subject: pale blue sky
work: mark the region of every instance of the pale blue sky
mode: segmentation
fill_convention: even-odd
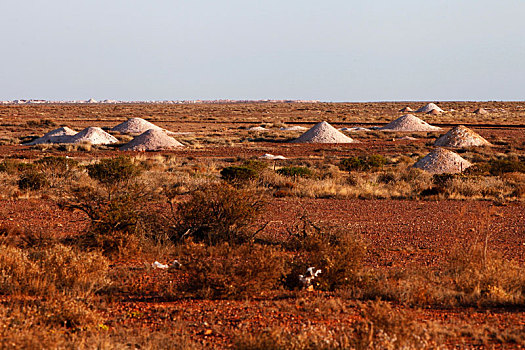
[[[238,99],[316,99],[326,101],[437,100],[525,100],[525,0],[372,0],[368,1],[338,0],[311,1],[307,0],[226,0],[222,1],[198,0],[0,0],[0,31],[1,35],[0,70],[0,99],[116,99],[127,100]]]

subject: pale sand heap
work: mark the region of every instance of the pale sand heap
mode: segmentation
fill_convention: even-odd
[[[131,118],[126,121],[112,128],[111,131],[114,131],[122,133],[131,134],[141,134],[148,130],[153,129],[157,130],[166,131],[164,129],[148,121],[141,118]]]
[[[451,173],[460,173],[472,165],[470,162],[464,159],[456,153],[442,148],[437,148],[413,165],[413,167],[424,170],[432,174]]]
[[[420,108],[421,109],[416,110],[416,113],[427,113],[435,109],[436,110],[440,112],[443,112],[443,110],[437,106],[437,105],[433,103],[430,103],[425,106]]]
[[[441,113],[442,112],[437,109],[433,109],[425,114],[430,115],[440,115]]]
[[[88,142],[95,145],[98,144],[109,144],[119,142],[116,138],[98,127],[88,127],[68,139],[65,143],[79,143]]]
[[[469,147],[484,146],[491,146],[491,144],[481,136],[470,129],[462,125],[460,125],[453,128],[436,140],[434,144],[436,146],[450,147],[457,148]]]
[[[474,113],[477,114],[485,115],[488,114],[488,111],[483,108],[480,108],[476,110],[475,109]]]
[[[264,155],[259,157],[260,159],[277,160],[283,160],[287,159],[287,158],[281,155],[264,154]]]
[[[281,127],[280,130],[283,131],[303,131],[307,130],[307,128],[300,126],[292,126],[288,127]]]
[[[441,130],[441,128],[433,126],[429,124],[417,117],[411,114],[407,114],[399,118],[380,128],[378,130],[391,131],[418,132],[419,131],[423,132],[426,131],[434,131]]]
[[[325,121],[324,121],[317,124],[298,138],[291,142],[298,143],[354,143],[359,142],[347,136],[342,133]]]
[[[43,144],[52,143],[62,143],[66,142],[69,137],[78,133],[74,130],[73,130],[66,126],[67,127],[62,127],[48,132],[41,137],[34,140],[26,144],[29,145]]]
[[[399,112],[403,112],[404,113],[409,112],[413,112],[413,109],[408,106],[406,107],[405,107],[399,110]]]
[[[181,143],[169,136],[162,130],[150,129],[135,138],[126,144],[118,148],[123,151],[150,151],[167,150],[176,148],[184,146]]]

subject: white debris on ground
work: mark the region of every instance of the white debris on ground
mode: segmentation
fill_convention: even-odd
[[[167,150],[182,147],[184,145],[173,138],[167,135],[164,131],[156,129],[150,129],[140,135],[136,137],[132,140],[119,148],[122,151],[152,151]]]
[[[426,171],[432,174],[453,173],[459,173],[473,165],[471,163],[460,156],[456,153],[442,148],[437,148],[413,165],[414,168],[418,168]]]
[[[152,263],[152,267],[154,268],[161,269],[168,269],[169,267],[168,265],[160,263],[161,262],[155,261],[156,262]]]
[[[324,121],[317,124],[298,138],[291,142],[298,143],[354,143],[359,142],[345,135],[325,121]]]
[[[304,287],[308,287],[312,285],[312,281],[322,272],[321,269],[319,269],[315,270],[315,267],[309,267],[306,272],[305,275],[299,275],[299,280],[303,285]]]
[[[307,130],[307,128],[300,126],[292,126],[288,127],[281,127],[280,130],[283,131],[303,131]]]
[[[354,127],[346,128],[348,127],[344,127],[338,130],[349,132],[354,132],[367,131],[371,131],[371,129],[362,127]]]
[[[266,131],[267,129],[261,126],[255,126],[257,127],[252,127],[247,130],[251,131]]]
[[[281,155],[264,154],[264,155],[259,157],[260,159],[277,160],[283,160],[287,159],[287,158]]]

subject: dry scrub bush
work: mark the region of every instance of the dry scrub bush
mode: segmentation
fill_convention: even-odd
[[[44,296],[53,296],[64,294],[83,298],[90,297],[93,293],[107,284],[106,274],[109,266],[108,261],[98,253],[77,251],[72,248],[61,245],[57,245],[39,250],[30,250],[4,245],[0,251],[0,293],[5,294]]]
[[[183,293],[202,298],[239,298],[260,296],[278,287],[285,272],[286,264],[286,255],[281,251],[275,248],[256,244],[246,244],[234,246],[224,243],[213,246],[189,242],[179,247],[179,259],[186,277],[179,288]]]
[[[445,277],[450,277],[452,284],[452,288],[459,293],[458,296],[459,302],[463,304],[500,305],[513,305],[525,303],[525,269],[520,265],[512,261],[506,260],[487,250],[486,247],[479,244],[475,244],[465,250],[458,250],[453,253],[449,261],[448,268],[445,272]]]
[[[312,222],[307,218],[303,216],[290,231],[290,239],[282,245],[286,248],[295,253],[291,262],[291,271],[288,275],[286,281],[287,286],[293,288],[302,286],[298,276],[304,275],[309,267],[321,270],[321,274],[315,279],[313,284],[316,289],[329,290],[334,290],[343,286],[354,284],[359,281],[359,277],[366,251],[366,247],[363,240],[357,235],[339,228],[323,226]]]
[[[175,241],[190,237],[197,242],[204,242],[211,245],[226,242],[233,244],[245,242],[251,239],[256,235],[257,231],[253,232],[254,228],[254,223],[261,211],[264,201],[261,195],[252,190],[246,189],[237,189],[227,184],[212,184],[192,192],[188,201],[180,202],[173,210],[174,229],[172,236]]]
[[[239,349],[344,349],[432,349],[440,348],[440,332],[435,325],[417,322],[411,314],[393,308],[386,302],[378,301],[368,303],[360,307],[361,320],[357,321],[351,326],[341,326],[331,329],[325,326],[305,326],[297,332],[288,331],[282,328],[274,328],[255,334],[239,331],[236,338],[234,348]]]

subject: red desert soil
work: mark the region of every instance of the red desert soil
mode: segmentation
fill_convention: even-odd
[[[374,266],[393,266],[414,263],[430,265],[440,262],[447,256],[448,252],[469,237],[479,237],[480,241],[488,233],[490,246],[510,258],[525,262],[525,203],[517,202],[497,207],[488,201],[421,201],[399,200],[323,199],[273,199],[260,220],[261,224],[270,222],[262,233],[270,237],[281,237],[286,235],[286,227],[290,227],[301,215],[306,214],[313,221],[341,227],[363,235],[367,241],[371,255],[369,263]],[[0,200],[0,225],[5,224],[21,227],[41,233],[53,233],[60,237],[76,235],[87,225],[86,218],[80,213],[61,210],[52,201],[32,199]]]

